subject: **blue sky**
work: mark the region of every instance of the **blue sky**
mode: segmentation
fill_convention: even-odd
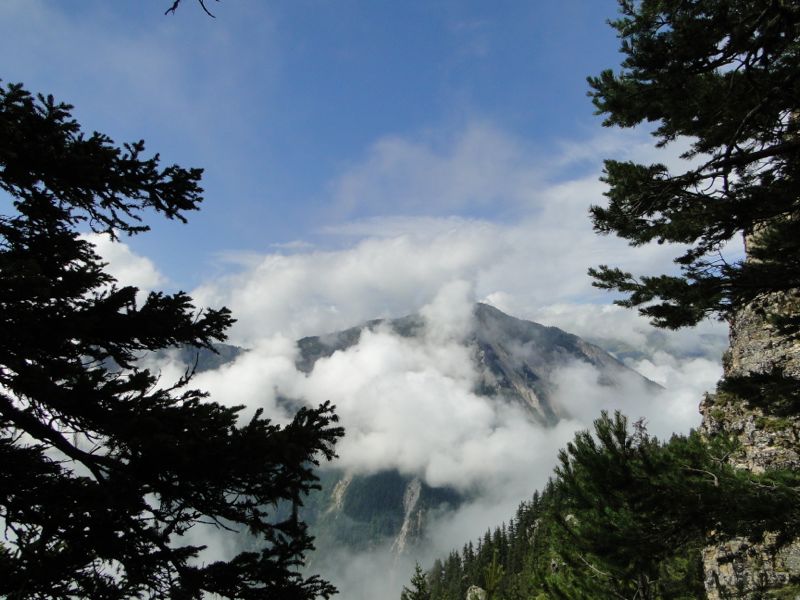
[[[558,140],[586,138],[601,126],[586,95],[585,77],[617,63],[617,39],[605,22],[617,10],[614,0],[548,0],[508,2],[231,1],[209,2],[218,18],[210,20],[192,0],[186,0],[175,15],[163,16],[168,0],[52,2],[12,0],[0,8],[2,79],[23,82],[30,90],[51,93],[76,105],[75,113],[85,128],[106,132],[119,142],[142,138],[166,160],[205,168],[206,203],[185,228],[150,220],[156,233],[131,241],[135,249],[151,257],[176,285],[190,288],[201,280],[218,253],[236,251],[266,252],[279,244],[301,239],[324,245],[338,242],[319,236],[327,225],[388,213],[368,197],[354,207],[343,207],[334,199],[337,178],[364,160],[373,144],[388,136],[439,139],[443,145],[475,121],[488,124],[545,154]],[[493,219],[509,217],[509,207],[498,197],[490,205],[438,208],[431,202],[395,207],[398,214],[452,214]]]
[[[149,289],[185,289],[203,306],[229,305],[239,320],[231,339],[243,345],[273,334],[297,336],[335,330],[371,318],[395,316],[418,310],[453,282],[465,282],[469,299],[489,302],[508,312],[598,337],[621,336],[639,344],[648,326],[632,312],[612,312],[609,295],[591,287],[586,268],[599,263],[619,264],[636,272],[652,273],[671,268],[672,249],[656,246],[632,250],[619,239],[594,235],[586,212],[590,204],[603,202],[603,185],[598,181],[604,157],[677,162],[682,143],[656,152],[646,131],[604,130],[587,95],[586,77],[619,64],[618,41],[606,21],[616,16],[615,0],[429,1],[226,0],[209,3],[217,18],[208,18],[193,0],[184,0],[175,15],[164,15],[169,0],[59,2],[40,0],[7,0],[0,5],[0,77],[75,104],[74,114],[87,130],[103,131],[119,143],[141,139],[167,163],[204,167],[205,202],[186,225],[149,217],[153,231],[116,245],[97,242],[110,270],[123,282]]]

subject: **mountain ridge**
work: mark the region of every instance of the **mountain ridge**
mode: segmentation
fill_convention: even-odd
[[[453,515],[465,504],[478,499],[482,491],[430,486],[420,473],[404,473],[392,468],[363,475],[330,466],[318,471],[321,489],[306,498],[299,514],[315,535],[316,551],[308,557],[307,568],[329,574],[337,585],[341,553],[388,553],[387,564],[415,553],[425,545],[429,525],[442,516]],[[511,316],[488,304],[478,303],[473,306],[471,319],[448,331],[453,334],[446,342],[465,345],[478,375],[471,393],[494,402],[513,404],[522,409],[515,412],[540,427],[551,428],[571,415],[557,402],[558,381],[555,376],[560,368],[579,361],[598,370],[598,385],[615,386],[627,378],[636,378],[651,390],[662,389],[659,385],[640,375],[600,347],[564,330]],[[374,319],[344,330],[297,339],[293,366],[306,377],[310,377],[319,361],[347,351],[360,343],[364,332],[385,333],[430,344],[438,343],[436,336],[425,338],[440,325],[423,312],[392,319]],[[222,343],[216,347],[220,354],[184,348],[179,359],[188,364],[196,363],[198,372],[219,368],[248,350]],[[278,394],[279,403],[291,412],[299,404],[291,398]],[[289,515],[289,506],[278,508],[277,519]]]
[[[640,378],[649,389],[662,389],[660,385],[646,378],[600,347],[562,329],[511,316],[488,304],[476,303],[473,309],[474,325],[463,341],[475,348],[474,358],[482,368],[481,377],[475,391],[480,396],[502,395],[524,406],[538,422],[550,426],[567,415],[558,407],[553,405],[552,398],[555,391],[551,376],[556,369],[572,359],[577,359],[599,369],[602,374],[600,384],[615,385],[625,374]],[[395,319],[374,319],[347,329],[318,336],[307,336],[297,341],[299,353],[294,365],[305,374],[311,373],[317,360],[330,357],[338,351],[343,351],[357,344],[364,330],[375,331],[384,326],[401,337],[411,338],[420,336],[426,326],[425,317],[418,312]]]

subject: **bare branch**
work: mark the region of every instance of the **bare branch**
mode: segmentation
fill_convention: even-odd
[[[5,395],[0,394],[0,415],[8,419],[20,430],[25,432],[38,440],[47,442],[70,458],[84,465],[94,476],[97,481],[103,483],[106,479],[105,475],[101,469],[101,463],[105,462],[104,457],[100,455],[87,453],[73,445],[60,433],[42,422],[32,414],[18,409],[13,404]]]
[[[174,14],[181,1],[182,0],[174,0],[174,1],[171,7],[165,11],[165,15],[172,13]]]
[[[694,472],[708,475],[713,478],[714,486],[719,488],[719,480],[717,476],[713,473],[709,471],[701,469],[694,468],[687,466],[682,467],[687,471]]]
[[[174,0],[170,8],[165,11],[165,15],[172,13],[173,14],[175,13],[182,0]],[[216,18],[214,14],[210,12],[205,3],[205,0],[197,0],[199,4],[203,10],[208,16],[212,18]],[[215,0],[218,2],[220,0]]]

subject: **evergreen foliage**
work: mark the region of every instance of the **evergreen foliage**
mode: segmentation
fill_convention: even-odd
[[[0,548],[0,596],[7,598],[199,598],[210,592],[227,598],[328,598],[335,590],[317,576],[303,577],[298,571],[312,541],[296,512],[305,494],[317,485],[312,469],[320,458],[332,459],[334,442],[342,435],[331,406],[300,410],[288,426],[277,426],[258,412],[245,419],[241,407],[227,407],[207,399],[203,392],[189,388],[192,370],[171,385],[136,363],[140,354],[177,345],[213,349],[233,320],[228,310],[197,310],[186,293],[151,293],[140,303],[136,288],[117,285],[78,228],[120,236],[146,232],[145,213],[150,210],[180,221],[202,201],[201,170],[161,165],[158,155],[146,158],[143,141],[117,147],[105,134],[85,134],[70,114],[71,107],[44,96],[34,97],[17,84],[0,89],[0,180],[6,214],[0,215],[0,511],[4,534]],[[183,536],[199,524],[248,533],[261,540],[260,550],[241,553],[229,560],[202,565],[197,558],[202,548],[189,543]],[[286,519],[271,521],[271,508],[281,501],[296,507]]]
[[[594,435],[581,431],[561,454],[554,493],[554,521],[556,525],[553,547],[568,575],[548,579],[548,589],[569,598],[694,598],[704,595],[699,556],[707,531],[714,530],[727,535],[759,537],[766,531],[782,530],[790,535],[798,531],[800,512],[797,501],[800,473],[773,470],[759,475],[733,468],[725,459],[737,448],[722,436],[707,441],[695,431],[663,443],[648,436],[640,425],[629,433],[626,419],[618,413],[612,418],[605,413],[595,422]]]
[[[507,554],[507,537],[498,535],[492,537],[492,543],[494,550],[492,560],[488,566],[484,569],[484,579],[487,595],[487,600],[499,600],[499,589],[505,573],[505,569],[503,565],[498,562],[498,551],[505,550],[504,554]],[[499,533],[499,529],[494,531]]]
[[[792,349],[777,350],[800,337],[799,295],[800,285],[800,13],[800,3],[784,0],[620,0],[621,17],[612,23],[620,37],[625,58],[618,74],[609,70],[589,79],[593,101],[608,126],[632,127],[645,122],[654,123],[657,146],[665,146],[681,137],[692,143],[681,172],[671,172],[666,166],[605,161],[605,180],[609,185],[608,206],[591,208],[596,231],[617,234],[635,246],[654,241],[687,244],[684,253],[676,259],[681,274],[638,278],[617,268],[601,267],[589,270],[597,286],[626,293],[619,305],[639,308],[657,326],[672,328],[695,324],[710,314],[730,320],[749,314],[766,319],[777,337],[758,352],[774,353],[746,375],[727,368],[716,401],[732,401],[747,410],[757,409],[756,426],[763,431],[791,428],[790,416],[797,416],[800,379],[784,367],[792,361]],[[758,506],[749,502],[755,496],[749,488],[742,491],[743,506],[752,511],[734,510],[739,534],[750,535],[759,530]],[[730,239],[744,234],[746,258],[734,263],[725,262],[720,251]],[[788,541],[797,535],[793,512],[788,508],[773,521],[773,530]],[[773,470],[767,475],[779,495],[785,493],[784,483],[797,475],[793,473]],[[747,344],[746,334],[738,331],[738,343]],[[703,500],[713,501],[714,494],[707,490]]]
[[[663,442],[649,436],[641,422],[630,429],[624,416],[617,413],[612,417],[604,413],[594,424],[594,431],[581,431],[560,455],[560,465],[543,493],[522,504],[508,525],[487,532],[473,551],[469,543],[461,553],[453,552],[445,562],[437,560],[429,574],[431,600],[462,599],[471,584],[484,588],[492,599],[519,600],[531,598],[685,600],[704,596],[700,551],[708,531],[759,538],[765,531],[781,530],[790,538],[800,533],[800,507],[797,501],[800,473],[774,471],[759,475],[733,469],[724,459],[735,447],[722,437],[709,443],[695,432]]]
[[[593,101],[606,126],[632,127],[645,122],[654,123],[658,147],[682,138],[692,141],[683,172],[672,172],[664,165],[606,160],[604,181],[608,182],[608,206],[591,208],[595,229],[601,233],[614,233],[636,246],[652,241],[684,243],[689,247],[676,260],[681,274],[640,277],[605,265],[590,270],[596,286],[626,293],[622,306],[636,307],[657,326],[673,328],[695,324],[711,314],[726,318],[736,307],[763,292],[800,288],[800,139],[797,135],[800,100],[800,4],[785,0],[619,0],[621,17],[611,23],[618,33],[625,58],[618,73],[607,70],[589,79]],[[749,245],[747,254],[756,260],[727,264],[718,251],[736,235],[758,232],[758,242]],[[786,324],[796,332],[799,323],[789,320]]]
[[[522,503],[516,514],[508,523],[489,531],[475,544],[468,542],[460,552],[452,552],[445,561],[437,560],[428,574],[432,600],[463,600],[470,586],[476,585],[486,590],[488,597],[498,599],[527,599],[533,597],[543,589],[533,573],[532,568],[536,559],[545,556],[545,537],[539,535],[545,519],[545,506],[541,496],[536,492],[531,501]],[[544,493],[549,497],[551,489]]]
[[[411,581],[412,588],[411,589],[404,587],[401,593],[401,600],[430,600],[431,596],[426,574],[423,571],[419,563],[416,563],[414,575],[412,576]]]

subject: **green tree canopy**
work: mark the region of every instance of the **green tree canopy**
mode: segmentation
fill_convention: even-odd
[[[724,461],[735,445],[721,437],[708,441],[695,432],[663,442],[649,436],[640,423],[631,430],[624,415],[603,413],[594,423],[594,432],[582,431],[561,451],[550,503],[552,521],[556,526],[551,529],[551,547],[555,554],[555,569],[544,569],[549,591],[561,598],[639,598],[643,599],[694,598],[704,594],[699,551],[711,529],[732,535],[759,536],[766,531],[781,530],[786,536],[796,535],[800,521],[797,492],[800,476],[794,472],[772,471],[759,475],[736,469]]]
[[[431,600],[431,595],[430,588],[427,577],[418,563],[415,563],[415,570],[410,582],[412,587],[410,588],[404,586],[401,593],[401,600]]]
[[[205,393],[188,388],[192,371],[173,384],[161,383],[157,375],[136,365],[139,354],[181,344],[213,350],[213,340],[222,341],[232,320],[229,310],[197,310],[186,293],[150,293],[143,302],[137,301],[137,288],[117,285],[89,243],[79,235],[79,228],[120,236],[148,230],[142,219],[149,210],[180,221],[202,201],[201,170],[161,165],[158,155],[145,158],[143,142],[115,146],[105,134],[85,134],[70,113],[71,107],[12,85],[0,90],[0,186],[5,214],[0,215],[0,520],[4,526],[0,550],[0,596],[8,598],[201,598],[206,591],[230,598],[328,598],[335,590],[316,576],[306,577],[297,572],[312,541],[296,512],[283,522],[270,520],[270,508],[283,501],[297,507],[316,481],[312,468],[321,457],[331,459],[340,430],[331,406],[300,410],[289,424],[281,428],[257,412],[245,420],[241,407],[227,407],[207,399]],[[202,548],[188,544],[182,535],[202,523],[259,537],[259,550],[241,553],[227,561],[203,564],[196,560]]]
[[[608,206],[591,208],[596,231],[615,234],[638,246],[651,241],[687,244],[689,248],[676,259],[681,274],[640,277],[603,265],[590,271],[599,287],[618,290],[627,295],[619,304],[637,307],[658,326],[674,328],[693,324],[710,315],[727,316],[733,309],[762,292],[800,288],[800,138],[797,134],[800,103],[800,5],[793,0],[619,0],[621,17],[611,23],[618,33],[625,58],[618,73],[609,70],[589,79],[593,101],[608,126],[633,127],[644,122],[653,123],[658,147],[684,137],[691,142],[683,172],[672,172],[663,164],[606,161],[604,181],[608,182]],[[727,263],[719,253],[723,245],[737,235],[758,232],[758,241],[746,249],[755,260]]]

